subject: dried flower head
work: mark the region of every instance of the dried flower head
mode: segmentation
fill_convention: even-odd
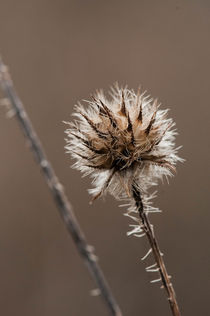
[[[167,118],[167,114],[168,110],[161,110],[157,101],[152,99],[144,93],[138,90],[137,94],[132,90],[115,85],[110,92],[110,100],[104,95],[103,91],[96,92],[91,101],[86,101],[86,105],[77,104],[75,111],[76,120],[69,124],[70,128],[66,130],[68,136],[66,149],[76,161],[73,167],[82,171],[85,175],[90,174],[94,179],[94,188],[90,190],[94,199],[108,191],[117,198],[126,197],[131,197],[131,187],[134,183],[142,192],[146,192],[148,188],[164,176],[170,176],[175,170],[175,165],[178,160],[182,160],[176,155],[177,150],[174,143],[175,130],[171,129],[175,125],[171,119]]]
[[[111,99],[107,98],[102,91],[97,92],[86,105],[77,104],[75,111],[76,121],[68,123],[70,127],[66,132],[68,136],[66,149],[76,160],[73,166],[81,171],[86,175],[90,174],[93,178],[94,188],[89,191],[95,199],[108,191],[117,198],[128,199],[128,203],[122,206],[129,206],[125,215],[131,218],[136,224],[130,224],[131,230],[126,234],[138,237],[146,236],[150,246],[149,252],[141,259],[145,260],[152,252],[155,263],[147,267],[145,271],[159,273],[159,278],[151,281],[152,283],[161,281],[166,290],[169,302],[173,315],[180,316],[180,314],[173,287],[166,269],[154,231],[148,217],[148,213],[160,211],[150,203],[155,194],[147,194],[147,190],[165,176],[171,176],[175,170],[176,162],[183,160],[178,157],[174,142],[176,132],[173,128],[173,120],[167,117],[168,110],[161,110],[157,101],[150,98],[138,90],[137,94],[132,90],[115,85],[110,91]]]

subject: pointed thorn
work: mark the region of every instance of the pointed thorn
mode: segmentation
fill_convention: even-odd
[[[131,132],[131,141],[133,145],[135,140],[134,136],[132,124],[130,119],[129,112],[128,115],[128,125],[127,130],[130,134]]]
[[[161,141],[168,129],[170,129],[170,128],[173,124],[171,121],[165,129],[161,136],[159,138],[157,142],[155,142],[155,145],[158,145]]]
[[[91,127],[96,133],[100,138],[105,139],[107,138],[107,134],[104,133],[98,130],[95,124],[92,120],[89,119],[87,115],[81,112],[80,111],[80,115],[85,118],[85,119]]]
[[[142,123],[143,119],[142,112],[142,104],[141,102],[140,107],[139,114],[137,120]]]
[[[121,110],[120,111],[122,115],[126,116],[126,109],[124,96],[124,92],[122,89],[122,95]]]
[[[114,117],[113,118],[113,114],[111,110],[100,100],[99,100],[101,104],[101,106],[102,106],[110,121],[112,126],[114,127],[112,128],[116,128],[117,127],[117,123]]]
[[[89,202],[90,205],[92,205],[94,201],[100,197],[102,193],[102,192],[101,190],[98,194],[94,195],[90,201]]]
[[[73,151],[70,151],[73,153],[77,155],[83,159],[88,160],[92,159],[91,158],[83,155],[77,152]]]
[[[97,149],[93,146],[91,145],[90,141],[87,140],[72,132],[69,133],[72,135],[83,142],[86,147],[93,152],[97,154],[105,154],[106,152],[105,148]]]
[[[156,110],[153,114],[148,126],[145,130],[145,134],[148,135],[150,132],[153,125],[155,121],[156,114]]]
[[[127,130],[128,132],[132,132],[132,125],[129,114],[128,112],[128,125]]]

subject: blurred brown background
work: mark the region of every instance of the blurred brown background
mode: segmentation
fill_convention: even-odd
[[[176,121],[178,130],[177,145],[184,145],[179,154],[187,160],[183,165],[179,164],[177,174],[170,182],[159,186],[159,197],[153,202],[164,211],[161,215],[153,215],[152,217],[169,272],[172,276],[178,299],[184,316],[209,315],[210,262],[209,243],[209,133],[210,100],[209,96],[210,76],[210,1],[130,1],[8,0],[0,0],[0,51],[4,60],[9,66],[18,92],[45,147],[48,156],[66,190],[90,244],[94,245],[102,267],[116,297],[125,315],[134,316],[171,315],[164,293],[157,284],[150,285],[151,274],[146,273],[140,259],[149,250],[145,239],[126,238],[129,220],[122,215],[123,211],[110,196],[90,206],[87,190],[90,186],[90,179],[81,179],[79,172],[70,169],[71,160],[64,152],[64,120],[71,120],[72,107],[78,100],[88,98],[97,87],[107,89],[115,81],[136,89],[140,83],[153,97],[158,97],[164,107],[169,107],[171,116]],[[109,315],[100,297],[92,297],[88,294],[95,286],[65,229],[51,198],[45,183],[33,159],[15,119],[5,119],[5,108],[0,109],[0,136],[1,152],[0,175],[0,305],[1,315],[42,316],[60,315],[65,316],[99,315],[104,316]]]

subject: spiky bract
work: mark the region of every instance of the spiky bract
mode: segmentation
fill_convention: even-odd
[[[175,169],[176,160],[181,160],[176,154],[177,150],[174,145],[174,137],[176,133],[172,128],[174,125],[172,119],[167,118],[167,114],[168,110],[160,110],[158,102],[145,95],[140,90],[136,93],[132,90],[115,85],[110,92],[110,100],[104,95],[103,91],[96,92],[91,101],[86,101],[85,105],[78,104],[75,109],[76,120],[69,124],[70,128],[66,130],[68,136],[66,149],[76,161],[73,167],[82,171],[85,175],[90,174],[94,179],[94,188],[89,191],[96,198],[108,191],[117,198],[126,197],[131,197],[131,186],[134,184],[143,192],[147,191],[148,187],[157,183],[157,180],[165,176],[170,176]]]

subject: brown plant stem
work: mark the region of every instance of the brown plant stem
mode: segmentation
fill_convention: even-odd
[[[173,316],[181,316],[176,298],[175,292],[169,276],[167,272],[159,246],[156,238],[154,232],[153,228],[150,222],[147,214],[144,210],[143,201],[142,203],[141,193],[137,190],[135,185],[132,186],[132,191],[133,195],[139,215],[141,222],[141,226],[143,230],[146,235],[152,251],[155,261],[157,265],[161,280],[164,288],[165,288],[170,306],[171,310]]]
[[[96,260],[96,257],[91,246],[89,246],[83,232],[80,227],[75,216],[70,202],[66,196],[63,188],[46,156],[40,141],[37,135],[25,110],[23,105],[16,92],[6,66],[4,64],[0,58],[0,86],[10,102],[15,115],[30,145],[35,158],[43,174],[65,226],[72,238],[78,251],[84,260],[88,267],[89,271],[94,279],[107,306],[111,315],[120,316],[122,315],[120,309],[115,300],[99,265]]]

